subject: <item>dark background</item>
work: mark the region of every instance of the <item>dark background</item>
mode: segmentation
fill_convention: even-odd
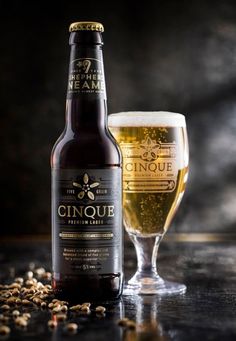
[[[230,1],[123,1],[9,1],[0,1],[0,35],[1,39],[0,66],[1,167],[0,172],[1,204],[1,234],[13,235],[50,233],[50,165],[49,161],[51,148],[64,127],[64,113],[69,54],[68,39],[68,27],[71,22],[83,20],[101,21],[105,27],[104,39],[105,43],[104,51],[109,113],[125,110],[166,110],[184,113],[187,119],[188,131],[190,143],[190,178],[186,194],[171,229],[172,232],[233,232],[236,224],[236,23],[236,1]]]

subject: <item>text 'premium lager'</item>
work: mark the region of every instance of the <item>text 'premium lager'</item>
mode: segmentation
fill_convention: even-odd
[[[109,133],[107,126],[107,116],[106,95],[102,51],[102,37],[103,27],[100,23],[86,22],[71,23],[70,30],[70,44],[71,48],[66,106],[66,128],[56,143],[52,152],[51,164],[52,168],[52,235],[53,289],[58,296],[68,298],[103,300],[118,298],[121,294],[123,278],[122,271],[122,249],[121,156],[118,147]]]

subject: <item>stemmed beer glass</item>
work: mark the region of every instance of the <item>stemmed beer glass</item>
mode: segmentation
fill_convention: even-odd
[[[188,175],[188,165],[189,161],[188,142],[185,119],[184,115],[170,112],[125,112],[109,115],[109,127],[113,135],[121,147],[123,159],[123,217],[126,230],[136,249],[138,269],[125,288],[124,294],[165,294],[180,293],[186,290],[186,285],[167,281],[163,279],[158,275],[156,267],[156,260],[159,245],[173,218],[184,194]]]

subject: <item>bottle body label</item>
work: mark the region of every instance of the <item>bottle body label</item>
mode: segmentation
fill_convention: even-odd
[[[90,274],[99,274],[118,273],[122,271],[122,233],[121,190],[121,168],[115,168],[113,169],[52,169],[52,233],[53,255],[53,271],[65,275]]]

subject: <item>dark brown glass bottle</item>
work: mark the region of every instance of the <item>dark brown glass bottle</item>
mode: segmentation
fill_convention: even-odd
[[[66,124],[65,129],[53,148],[51,157],[52,177],[52,252],[53,288],[56,295],[71,301],[81,302],[86,299],[98,301],[113,300],[120,297],[123,283],[122,262],[122,224],[121,153],[115,141],[108,131],[106,94],[103,64],[102,47],[103,43],[102,38],[103,27],[101,23],[85,22],[70,24],[70,38],[69,43],[71,48],[67,97],[66,106]]]

